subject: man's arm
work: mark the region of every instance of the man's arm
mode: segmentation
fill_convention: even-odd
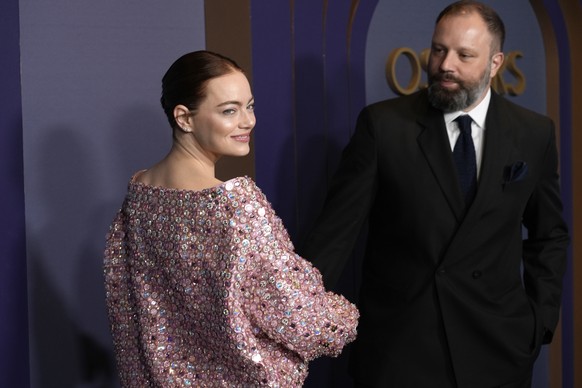
[[[312,262],[322,273],[326,287],[331,288],[337,283],[348,260],[353,250],[363,224],[367,217],[376,192],[377,168],[376,141],[373,128],[368,110],[364,109],[359,115],[355,132],[350,141],[343,152],[339,167],[332,180],[322,212],[302,249],[300,249],[300,254]]]
[[[544,343],[550,342],[559,318],[563,276],[566,269],[567,249],[569,242],[568,230],[562,216],[562,205],[559,188],[558,161],[554,127],[551,123],[550,136],[542,165],[544,169],[536,188],[529,200],[524,213],[523,222],[528,231],[528,237],[524,242],[524,280],[526,291],[535,304],[540,314],[544,330]]]

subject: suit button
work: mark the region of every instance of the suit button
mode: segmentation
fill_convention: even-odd
[[[438,274],[440,275],[444,275],[446,272],[447,271],[443,268],[439,268],[437,271]]]
[[[473,279],[477,279],[481,278],[482,274],[483,273],[479,270],[474,270],[476,271],[473,271],[472,275]]]

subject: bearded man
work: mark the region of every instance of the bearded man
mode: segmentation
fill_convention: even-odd
[[[459,1],[446,7],[436,20],[428,66],[429,88],[411,95],[376,103],[364,108],[329,189],[327,201],[312,233],[300,252],[320,269],[329,288],[336,284],[366,221],[368,229],[358,306],[361,314],[358,336],[351,353],[350,372],[358,387],[466,388],[531,387],[533,365],[542,345],[550,342],[558,321],[569,234],[562,215],[554,123],[549,118],[515,105],[491,90],[491,81],[503,63],[504,24],[495,11],[479,2]]]

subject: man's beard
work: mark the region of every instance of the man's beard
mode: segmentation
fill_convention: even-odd
[[[459,111],[463,110],[475,103],[489,85],[490,75],[490,65],[488,65],[479,80],[475,82],[468,82],[462,81],[447,73],[438,73],[431,76],[429,80],[428,97],[430,103],[436,108],[441,110],[445,113]],[[455,90],[449,90],[443,87],[438,83],[442,80],[455,81],[459,87]]]

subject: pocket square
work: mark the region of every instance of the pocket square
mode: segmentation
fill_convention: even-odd
[[[528,171],[528,167],[526,162],[522,161],[517,161],[510,166],[506,166],[504,172],[504,183],[506,184],[510,183],[517,182],[524,179],[527,175]]]

